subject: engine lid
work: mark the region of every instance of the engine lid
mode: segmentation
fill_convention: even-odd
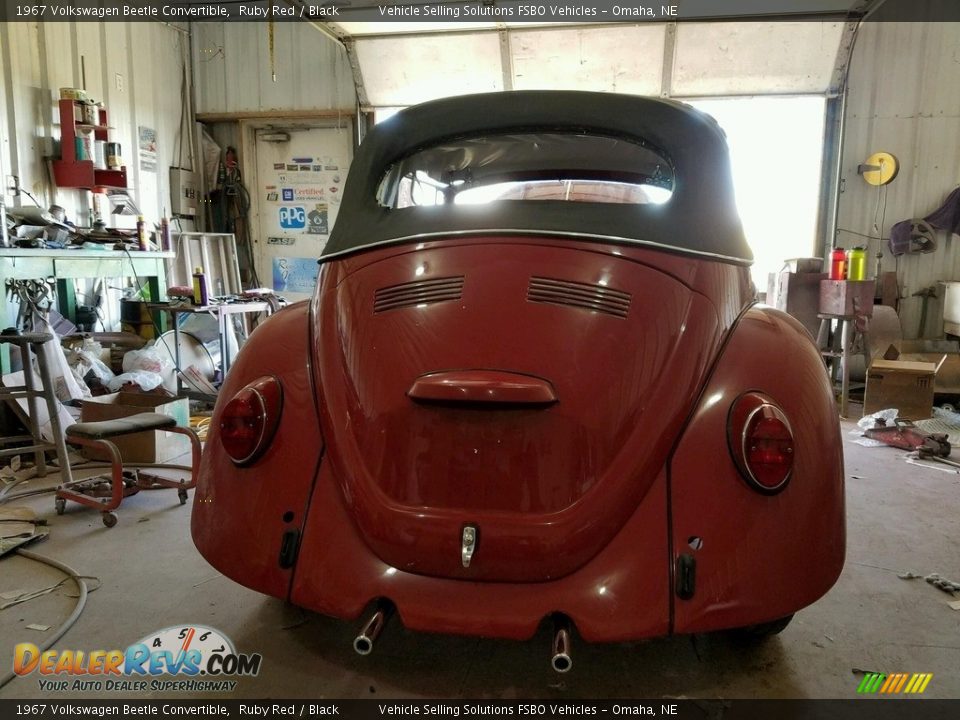
[[[608,543],[645,497],[686,419],[723,334],[713,304],[669,274],[600,245],[488,240],[404,250],[360,268],[336,284],[335,273],[324,273],[315,314],[316,371],[322,392],[321,413],[327,452],[347,503],[369,546],[385,563],[408,572],[463,579],[522,582],[544,581],[573,573]],[[666,553],[665,545],[640,552]]]

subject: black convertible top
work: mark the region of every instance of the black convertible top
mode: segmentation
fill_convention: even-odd
[[[678,102],[623,94],[567,91],[514,91],[463,96],[433,101],[406,109],[371,129],[358,150],[350,168],[338,217],[324,252],[322,260],[382,244],[451,235],[502,233],[579,236],[607,241],[656,246],[675,251],[710,256],[729,263],[748,264],[753,261],[736,209],[726,141],[723,132],[710,116]],[[395,164],[416,152],[447,141],[484,135],[531,132],[591,134],[637,142],[655,149],[673,168],[673,194],[666,204],[620,204],[585,202],[503,200],[476,206],[454,204],[396,209],[382,206],[377,195],[384,176]]]

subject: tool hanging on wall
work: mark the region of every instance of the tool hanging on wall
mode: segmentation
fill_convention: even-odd
[[[899,162],[895,156],[886,152],[877,152],[868,157],[863,164],[858,165],[857,172],[871,185],[878,186],[887,185],[895,179],[899,171]]]
[[[937,246],[936,239],[936,230],[926,221],[922,219],[913,219],[909,221],[910,225],[910,247],[906,252],[917,253],[930,253],[935,251]]]
[[[889,245],[894,255],[902,255],[906,253],[928,253],[936,251],[936,231],[940,230],[954,234],[960,234],[960,186],[951,191],[941,206],[922,219],[905,220],[894,224],[891,228]]]
[[[55,286],[56,282],[54,278],[48,278],[44,280],[24,280],[6,279],[5,286],[7,295],[10,300],[17,300],[19,307],[16,322],[16,328],[22,332],[33,332],[33,314],[37,314],[45,318],[52,307],[55,296]]]
[[[238,259],[241,278],[245,287],[259,287],[260,283],[255,267],[248,218],[251,203],[249,193],[243,182],[236,150],[232,147],[227,147],[217,175],[217,189],[210,194],[215,231],[234,234],[239,253]]]
[[[921,312],[917,337],[921,339],[925,337],[925,330],[928,312],[928,305],[930,298],[936,298],[938,294],[935,285],[920,290],[912,294],[912,297],[918,297],[922,298]]]

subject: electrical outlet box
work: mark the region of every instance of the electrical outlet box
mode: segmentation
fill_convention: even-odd
[[[200,197],[198,173],[181,168],[171,167],[169,172],[171,203],[171,211],[172,215],[189,216],[196,216]]]
[[[47,136],[36,137],[37,143],[37,147],[40,152],[41,157],[49,159],[50,158],[55,158],[59,154],[55,151],[54,138]]]

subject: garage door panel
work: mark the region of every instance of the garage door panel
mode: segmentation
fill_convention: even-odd
[[[467,33],[451,35],[419,36],[415,39],[401,37],[379,37],[357,40],[356,48],[370,104],[377,107],[410,105],[450,96],[503,90],[503,75],[501,70],[499,40],[496,33]]]
[[[829,88],[844,27],[842,22],[720,22],[716,23],[679,23],[677,30],[677,42],[671,94],[677,96],[703,96],[784,93],[825,93]]]
[[[514,88],[518,90],[537,89],[553,89],[605,91],[657,96],[661,90],[665,24],[639,26],[556,29],[529,31],[516,30],[511,33],[511,50]]]

